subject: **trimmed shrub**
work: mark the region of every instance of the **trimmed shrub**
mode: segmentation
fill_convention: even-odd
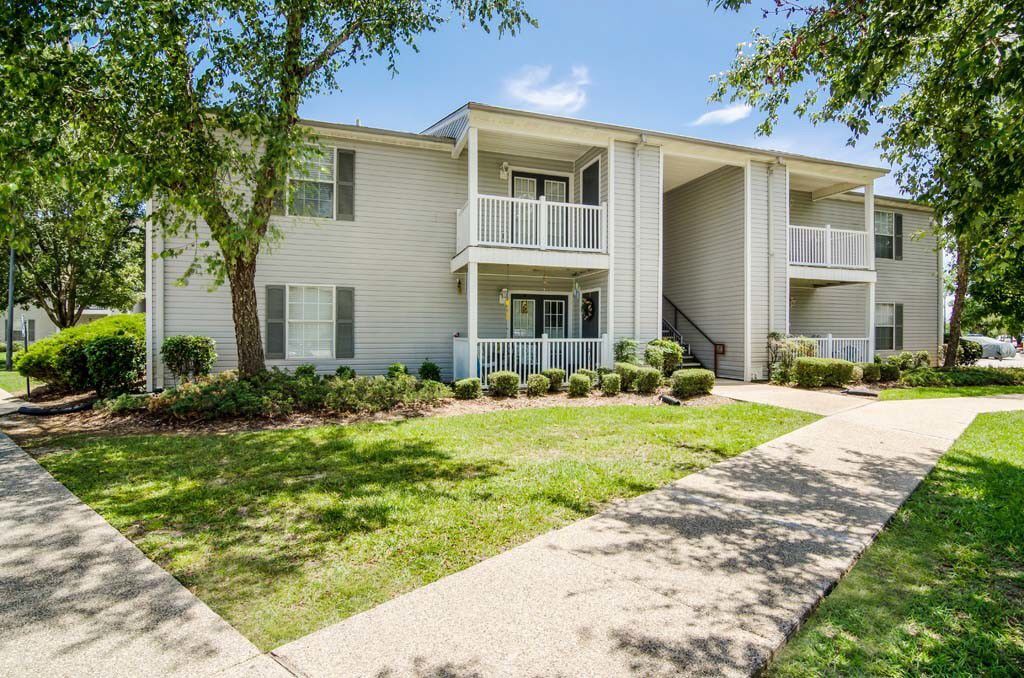
[[[877,383],[881,377],[881,367],[878,363],[863,362],[858,364],[858,365],[862,371],[862,380],[866,383]]]
[[[648,343],[648,347],[653,346],[660,348],[662,352],[663,363],[661,368],[665,374],[672,374],[679,366],[682,362],[684,354],[682,346],[676,342],[669,339],[659,338]]]
[[[418,372],[419,378],[426,381],[441,382],[441,369],[437,364],[426,359],[421,365]]]
[[[890,382],[899,380],[901,372],[898,365],[892,363],[884,362],[879,364],[880,375],[879,379],[883,382]]]
[[[476,399],[482,397],[482,384],[480,378],[465,378],[454,383],[454,394],[456,398],[465,400]]]
[[[637,372],[633,383],[633,387],[639,394],[651,394],[657,391],[662,382],[662,373],[660,369],[654,367],[646,366],[637,368]]]
[[[491,373],[488,378],[489,391],[492,396],[505,397],[516,397],[519,387],[519,377],[517,373],[509,371],[497,371]]]
[[[148,402],[149,411],[155,414],[186,420],[244,417],[249,418],[270,418],[290,413],[291,401],[281,398],[275,398],[273,394],[261,388],[251,380],[239,379],[235,371],[227,371],[213,376],[200,378],[154,396]]]
[[[622,338],[614,344],[614,350],[615,362],[629,363],[634,364],[638,364],[637,351],[637,341],[630,338]]]
[[[592,381],[588,375],[577,372],[570,376],[568,384],[568,393],[570,397],[584,397],[590,394],[592,386]]]
[[[774,332],[768,336],[768,345],[769,377],[772,382],[782,384],[787,384],[793,381],[795,361],[801,357],[814,357],[817,353],[817,341],[804,337],[788,337],[782,333]]]
[[[663,347],[649,343],[646,347],[644,353],[644,360],[647,365],[660,371],[664,369],[666,358],[666,352]]]
[[[613,396],[619,394],[621,390],[621,378],[620,374],[613,372],[603,375],[601,382],[601,390],[604,396]]]
[[[336,368],[335,372],[335,376],[340,379],[350,379],[356,377],[356,372],[351,366],[341,365]]]
[[[93,409],[100,411],[104,411],[113,414],[127,414],[147,411],[149,404],[149,400],[153,397],[147,394],[141,395],[121,394],[111,398],[99,400],[93,405]]]
[[[542,373],[550,382],[549,390],[553,392],[559,391],[565,381],[565,370],[558,368],[550,368],[542,371]]]
[[[671,381],[671,389],[674,396],[682,398],[710,394],[715,382],[714,373],[709,370],[696,368],[678,370],[672,374]]]
[[[403,363],[395,362],[388,366],[387,371],[387,378],[394,378],[400,375],[408,375],[408,368]]]
[[[527,380],[526,391],[528,396],[535,397],[544,395],[550,390],[551,382],[548,377],[543,374],[530,374]]]
[[[175,377],[179,381],[185,381],[209,374],[216,360],[215,341],[210,337],[194,335],[180,335],[168,337],[164,340],[161,349],[161,356],[166,367]]]
[[[433,380],[421,380],[417,386],[411,404],[423,406],[434,406],[452,397],[452,391],[446,384]]]
[[[961,339],[958,346],[957,361],[957,365],[970,366],[975,365],[982,356],[983,352],[982,345],[976,342],[964,339]]]
[[[852,376],[851,381],[855,383],[860,383],[863,379],[864,373],[862,368],[857,364],[855,363],[852,369]]]
[[[631,391],[639,369],[639,366],[626,362],[615,362],[615,372],[620,377],[621,391]]]
[[[914,368],[929,367],[931,364],[931,355],[926,351],[919,351],[914,354]]]
[[[901,372],[912,369],[915,365],[915,354],[905,351],[898,354],[889,356],[885,360],[886,363],[895,365],[899,368]]]
[[[582,374],[587,376],[591,383],[592,388],[597,388],[600,383],[600,377],[598,372],[593,370],[584,369],[580,369],[575,373]]]
[[[794,380],[800,386],[806,388],[815,388],[823,386],[842,386],[852,381],[854,363],[848,361],[836,359],[800,357],[796,359],[794,367]]]
[[[100,397],[123,394],[131,390],[144,377],[146,363],[144,341],[134,336],[123,334],[119,335],[97,337],[85,343],[84,349],[90,386],[95,389]]]
[[[333,379],[328,385],[328,390],[324,402],[328,409],[340,412],[379,412],[393,409],[404,404],[415,404],[417,400],[417,384],[416,379],[406,374],[396,374],[392,377],[357,377],[346,380]]]
[[[913,370],[903,374],[900,379],[902,385],[910,387],[942,387],[987,386],[992,385],[1009,386],[1024,385],[1024,368],[997,368],[975,367],[935,368],[928,367]]]
[[[15,366],[21,375],[45,381],[54,389],[81,390],[92,388],[85,352],[86,345],[93,339],[103,336],[113,336],[121,334],[135,337],[144,342],[145,338],[145,314],[115,314],[89,323],[66,329],[36,342],[17,354]]]

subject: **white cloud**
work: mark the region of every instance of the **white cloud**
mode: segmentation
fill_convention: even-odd
[[[746,118],[751,114],[752,108],[746,104],[737,104],[726,108],[706,112],[691,124],[695,126],[710,125],[727,125],[737,122]]]
[[[584,66],[573,66],[568,78],[553,83],[550,79],[552,66],[527,66],[516,76],[505,81],[505,91],[508,96],[518,102],[543,112],[565,114],[571,114],[580,110],[587,102],[586,86],[590,84],[588,68]]]

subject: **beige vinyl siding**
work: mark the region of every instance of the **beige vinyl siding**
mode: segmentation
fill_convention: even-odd
[[[484,338],[503,338],[509,336],[509,325],[504,306],[499,303],[499,294],[502,288],[508,288],[512,294],[527,293],[567,296],[567,311],[569,316],[567,337],[580,337],[579,303],[572,298],[572,278],[565,276],[523,276],[507,277],[501,273],[482,270],[479,279],[479,312],[478,317],[479,337]],[[605,333],[607,317],[604,307],[606,288],[606,272],[602,271],[579,276],[579,283],[581,291],[596,289],[600,290],[600,333]]]
[[[582,199],[582,171],[597,158],[600,164],[599,179],[599,202],[607,202],[607,171],[608,167],[607,158],[607,148],[593,147],[577,159],[574,164],[574,170],[573,202],[580,203]]]
[[[743,274],[744,202],[744,169],[736,167],[726,167],[707,174],[664,194],[664,293],[716,342],[726,344],[726,355],[720,357],[720,377],[743,378],[744,306]],[[700,361],[709,368],[714,364],[713,348],[694,331],[683,324],[679,329]]]
[[[626,337],[634,338],[643,344],[660,336],[659,264],[660,258],[660,151],[657,147],[641,146],[637,163],[636,144],[615,142],[615,231],[614,262],[615,306],[615,339]],[[640,284],[640,327],[635,326],[635,281]],[[639,172],[638,213],[634,214],[634,169]],[[639,276],[635,276],[635,232],[637,236],[636,245],[639,249]]]
[[[750,305],[751,370],[763,378],[767,378],[767,337],[770,331],[785,331],[787,270],[787,229],[786,225],[787,193],[786,166],[761,163],[750,163],[750,189],[751,193],[750,216],[750,260],[751,264]],[[769,186],[771,191],[771,209],[773,216],[771,239],[775,247],[769,248]],[[769,311],[770,296],[774,317]]]
[[[810,192],[790,191],[790,222],[794,225],[813,227],[823,227],[827,225],[837,228],[865,231],[863,202],[856,202],[827,198],[816,202],[812,201]]]
[[[554,174],[571,176],[573,172],[573,163],[569,161],[554,160],[535,156],[524,156],[505,154],[482,150],[478,152],[479,174],[479,190],[481,194],[505,196],[511,196],[510,183],[510,178],[502,179],[499,175],[502,164],[507,162],[511,168],[525,169],[541,173],[549,172]]]
[[[867,319],[867,284],[849,284],[819,287],[791,286],[790,333],[795,335],[818,336],[825,336],[830,333],[836,337],[849,338],[863,338],[868,336]]]
[[[326,372],[341,364],[351,365],[360,373],[381,373],[390,362],[402,361],[415,371],[427,357],[440,365],[447,379],[451,375],[452,335],[466,332],[466,296],[457,292],[455,276],[448,271],[455,240],[455,212],[466,200],[466,159],[455,160],[441,152],[362,142],[344,143],[356,151],[355,221],[337,221],[279,217],[284,239],[262,252],[257,266],[256,283],[262,329],[266,285],[305,284],[353,287],[355,291],[355,359],[317,361],[318,368]],[[217,370],[233,368],[237,362],[229,293],[226,285],[209,292],[210,278],[198,274],[185,286],[174,285],[191,260],[189,253],[165,261],[164,292],[164,334],[203,334],[217,340]],[[273,360],[268,365],[293,366],[309,360]]]

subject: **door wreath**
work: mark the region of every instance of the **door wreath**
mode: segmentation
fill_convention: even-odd
[[[593,300],[588,297],[583,297],[581,301],[581,316],[584,322],[593,320],[595,311]]]

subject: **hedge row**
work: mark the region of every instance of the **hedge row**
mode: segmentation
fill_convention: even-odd
[[[900,379],[901,385],[912,387],[952,387],[1002,385],[1009,386],[1024,385],[1024,368],[966,367],[956,367],[954,368],[921,368],[912,370],[903,374]]]

